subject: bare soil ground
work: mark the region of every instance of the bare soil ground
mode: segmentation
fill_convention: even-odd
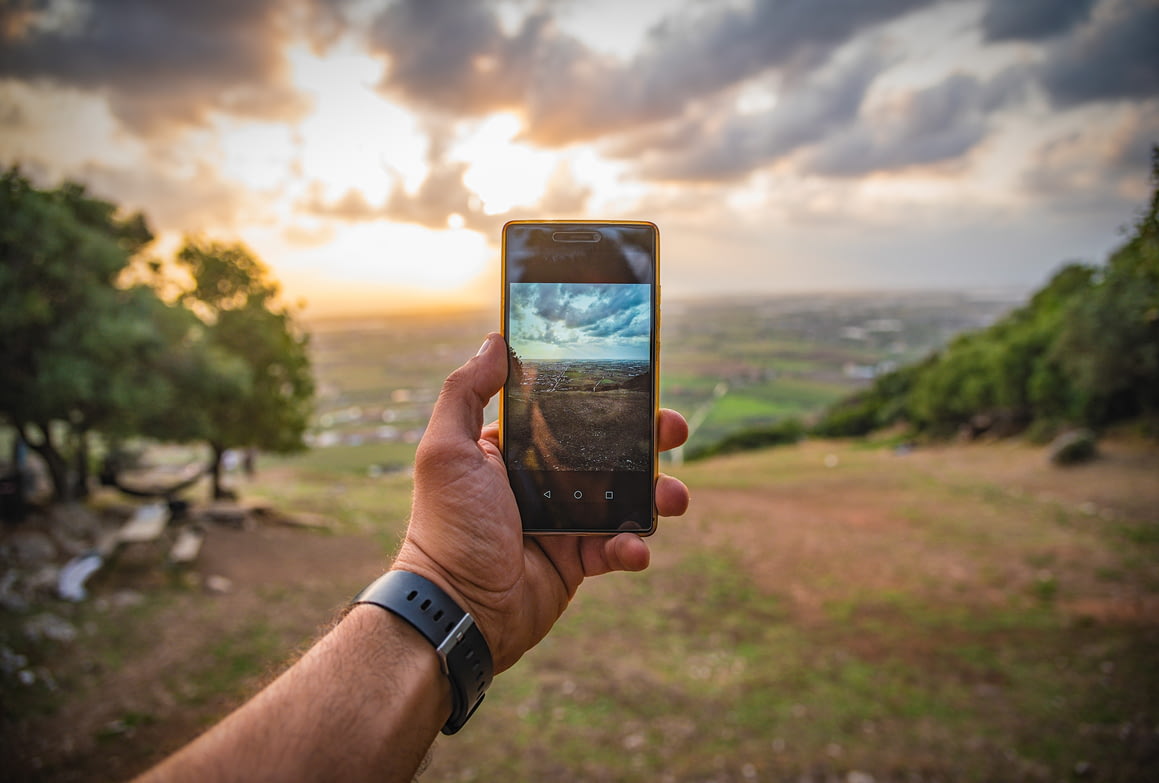
[[[877,779],[956,780],[954,755],[972,748],[990,779],[1131,779],[1107,771],[1024,760],[1018,742],[1037,747],[1011,676],[986,651],[1026,642],[1020,632],[987,631],[979,645],[952,618],[1000,615],[1039,596],[1046,615],[1084,635],[1075,660],[1105,661],[1094,674],[1113,695],[1154,682],[1129,680],[1125,661],[1114,669],[1113,639],[1128,639],[1129,647],[1159,652],[1159,563],[1133,561],[1132,540],[1152,541],[1159,524],[1159,450],[1125,440],[1106,444],[1097,463],[1067,470],[1049,466],[1041,449],[1017,443],[923,449],[904,455],[828,442],[714,460],[681,469],[693,490],[693,505],[686,517],[663,521],[651,544],[654,564],[646,575],[617,575],[588,584],[555,633],[511,674],[498,680],[488,703],[463,734],[443,740],[425,780],[518,779],[591,780],[778,780],[810,773],[843,781],[851,771],[869,768]],[[7,780],[81,781],[126,779],[184,743],[251,693],[323,630],[353,593],[382,569],[389,546],[364,534],[314,532],[262,525],[244,531],[214,526],[193,572],[172,572],[154,567],[162,553],[145,549],[125,558],[93,585],[96,598],[86,604],[50,606],[81,630],[75,643],[41,647],[39,665],[55,681],[58,692],[4,707],[2,752]],[[870,666],[900,661],[915,671],[932,672],[951,660],[945,700],[966,699],[992,722],[959,742],[917,706],[870,719],[821,714],[796,675],[777,674],[797,648],[780,648],[772,658],[758,649],[781,636],[750,636],[753,623],[813,646],[829,644],[843,667],[827,676],[806,659],[797,664],[821,683],[849,677],[849,660]],[[736,620],[695,598],[717,589],[747,591],[744,607],[767,606],[767,616]],[[893,637],[898,612],[919,615],[929,605],[950,617],[934,636]],[[1157,758],[1145,738],[1158,714],[1117,731],[1137,731],[1128,771]],[[721,554],[725,569],[706,574],[705,552]],[[228,593],[207,590],[211,575],[229,579]],[[1102,732],[1098,716],[1073,719]],[[813,738],[819,726],[833,735],[831,742]],[[961,655],[978,655],[989,663],[961,662]],[[144,602],[119,602],[135,592],[146,596]],[[646,648],[658,636],[667,650]],[[972,690],[957,696],[963,676]],[[1075,730],[1063,711],[1059,726]]]
[[[650,448],[650,424],[652,420],[648,392],[616,390],[606,392],[558,391],[533,395],[530,401],[512,400],[508,428],[508,439],[516,453],[524,454],[524,467],[539,469],[597,471],[647,469],[647,455]]]
[[[5,780],[112,781],[130,777],[186,742],[257,689],[330,625],[355,592],[381,572],[388,561],[380,543],[365,536],[328,536],[294,528],[257,526],[247,530],[212,526],[194,572],[172,572],[159,567],[165,550],[144,544],[118,558],[108,572],[93,581],[94,601],[80,607],[59,604],[49,607],[81,628],[79,641],[49,651],[45,666],[62,692],[45,714],[32,714],[4,726]],[[222,577],[227,580],[224,592],[209,587]],[[136,595],[145,595],[145,604],[137,604]]]
[[[807,462],[832,466],[807,481],[773,481],[770,487],[699,489],[691,513],[673,525],[693,524],[714,543],[737,551],[758,583],[770,590],[788,589],[801,618],[808,620],[821,604],[805,584],[825,583],[824,597],[831,600],[845,585],[850,597],[861,592],[903,587],[971,602],[1001,601],[1008,590],[1033,583],[1039,569],[1026,562],[981,591],[978,577],[979,547],[1001,546],[1001,540],[963,541],[955,537],[942,541],[918,530],[932,513],[944,513],[997,515],[996,500],[1023,504],[1025,513],[1015,516],[1007,532],[1013,542],[1037,527],[1044,510],[1091,527],[1129,521],[1159,529],[1159,456],[1151,446],[1123,441],[1106,443],[1097,462],[1071,469],[1050,466],[1041,449],[1016,441],[920,449],[901,457],[888,450],[861,453],[838,450],[830,443],[806,443],[797,452]],[[1098,583],[1091,568],[1084,569],[1075,609],[1159,624],[1159,597]],[[1109,557],[1098,550],[1074,548],[1084,540],[1049,539],[1042,543],[1056,558],[1078,560]],[[718,460],[713,468],[727,475],[730,460]]]

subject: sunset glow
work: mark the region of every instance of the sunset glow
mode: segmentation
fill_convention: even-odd
[[[195,6],[170,0],[102,4],[81,0],[0,14],[0,163],[17,164],[46,187],[68,177],[151,220],[161,253],[189,233],[244,241],[275,270],[290,300],[306,300],[311,316],[465,304],[497,307],[499,227],[510,218],[647,219],[661,226],[663,284],[669,296],[845,289],[1036,286],[1066,259],[1101,260],[1144,199],[1150,145],[1159,142],[1159,66],[1151,52],[1159,8],[1143,0],[1070,0],[1055,10],[997,0],[856,5],[835,22],[818,7],[771,2],[705,4],[670,1],[527,4],[510,0],[447,6],[414,0],[320,3],[304,0]]]

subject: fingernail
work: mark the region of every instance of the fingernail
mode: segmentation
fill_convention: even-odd
[[[488,336],[479,349],[476,354],[477,357],[481,355],[488,349],[492,337]]]

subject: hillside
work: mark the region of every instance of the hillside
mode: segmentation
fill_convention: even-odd
[[[650,570],[590,581],[549,638],[499,681],[467,731],[440,741],[425,780],[577,780],[656,781],[845,779],[874,780],[1137,780],[1155,763],[1159,637],[1159,453],[1147,445],[1111,438],[1095,463],[1066,470],[1050,467],[1041,449],[1010,441],[908,452],[822,441],[700,462],[680,469],[694,495],[686,517],[661,521]],[[242,491],[288,509],[326,514],[334,528],[323,534],[263,523],[240,529],[213,525],[201,560],[186,574],[157,572],[146,550],[118,563],[94,584],[95,601],[49,607],[79,631],[73,643],[40,643],[35,667],[52,675],[56,691],[33,685],[6,699],[4,756],[39,780],[121,779],[187,739],[250,692],[302,644],[385,562],[405,519],[409,481],[403,473],[378,476],[287,465],[264,471]],[[228,577],[228,592],[206,591],[209,576]]]

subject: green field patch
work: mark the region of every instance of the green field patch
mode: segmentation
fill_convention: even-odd
[[[322,474],[346,474],[365,475],[377,473],[408,470],[413,461],[417,444],[397,442],[379,442],[355,445],[315,448],[300,454],[268,459],[271,464]]]

